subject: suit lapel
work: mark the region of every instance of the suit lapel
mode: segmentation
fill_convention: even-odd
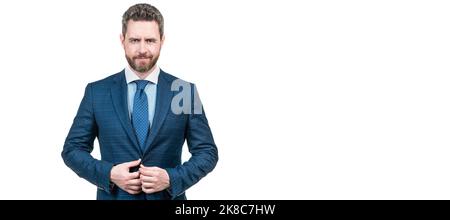
[[[128,92],[125,77],[125,71],[121,71],[114,79],[114,83],[111,88],[111,92],[113,104],[117,114],[123,127],[133,144],[139,152],[141,151],[139,146],[132,126],[129,117],[127,98]]]
[[[171,103],[171,99],[173,95],[173,91],[171,91],[171,87],[170,83],[166,78],[166,74],[161,70],[158,81],[157,88],[157,94],[155,110],[155,114],[148,138],[147,138],[144,155],[150,150],[150,147],[157,135],[163,123],[166,116]]]

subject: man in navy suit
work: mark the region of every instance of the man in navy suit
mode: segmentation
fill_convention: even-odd
[[[156,64],[164,41],[164,23],[162,14],[154,7],[148,4],[138,4],[129,8],[123,15],[121,40],[128,65],[120,72],[87,85],[84,96],[65,142],[62,154],[65,164],[79,176],[98,186],[97,199],[130,199],[134,200],[175,199],[186,199],[185,191],[213,170],[218,160],[218,152],[206,117],[193,84],[181,80],[161,70]],[[181,151],[186,139],[191,156],[188,161],[181,164]],[[93,158],[91,154],[95,137],[99,141],[101,156],[100,160]]]

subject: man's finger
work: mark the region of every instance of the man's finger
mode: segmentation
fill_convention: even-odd
[[[151,166],[147,167],[142,164],[140,164],[140,167],[143,168],[153,171],[158,171],[162,169],[162,168],[155,166]]]
[[[156,192],[156,189],[152,188],[147,189],[143,188],[142,191],[148,194],[150,194]]]
[[[156,185],[155,183],[150,183],[144,182],[146,183],[142,183],[142,187],[146,189],[154,188]]]
[[[146,168],[140,168],[139,171],[140,173],[146,176],[156,176],[157,174],[158,173],[153,170]]]
[[[139,194],[142,190],[141,189],[137,190],[133,190],[129,189],[125,191],[127,192],[134,195],[137,194]]]
[[[138,166],[140,164],[141,160],[142,159],[138,159],[138,160],[127,162],[124,163],[125,166],[129,168],[132,167]]]
[[[130,173],[129,172],[128,178],[129,180],[134,179],[138,179],[140,175],[140,172],[138,171]]]
[[[146,167],[148,170],[156,172],[161,170],[162,168],[154,166],[150,167]]]
[[[142,185],[141,180],[136,178],[137,179],[132,179],[127,181],[127,185],[132,186],[140,186]]]
[[[133,185],[131,186],[127,186],[127,189],[130,190],[136,191],[140,191],[142,187],[140,186]]]
[[[141,174],[140,176],[140,180],[143,182],[155,182],[159,179],[158,178],[151,176],[146,176]]]

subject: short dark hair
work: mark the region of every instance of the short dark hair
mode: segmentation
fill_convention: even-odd
[[[149,4],[144,3],[140,3],[132,6],[123,14],[122,21],[122,33],[124,37],[126,35],[128,22],[129,20],[138,21],[155,21],[158,23],[160,35],[161,39],[164,34],[164,20],[162,15],[159,10],[155,7]]]

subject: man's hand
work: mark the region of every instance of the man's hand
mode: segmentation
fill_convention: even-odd
[[[129,171],[131,167],[134,167],[139,165],[141,160],[139,159],[134,161],[122,163],[117,165],[112,168],[110,176],[111,181],[119,187],[127,192],[131,194],[137,194],[141,192],[141,185],[142,187],[141,181],[139,178],[139,171],[138,171],[131,173]]]
[[[140,174],[140,178],[142,185],[142,191],[148,194],[158,192],[168,188],[170,185],[170,181],[168,173],[165,170],[158,167],[145,167],[145,166],[141,164],[141,166],[139,170]]]

